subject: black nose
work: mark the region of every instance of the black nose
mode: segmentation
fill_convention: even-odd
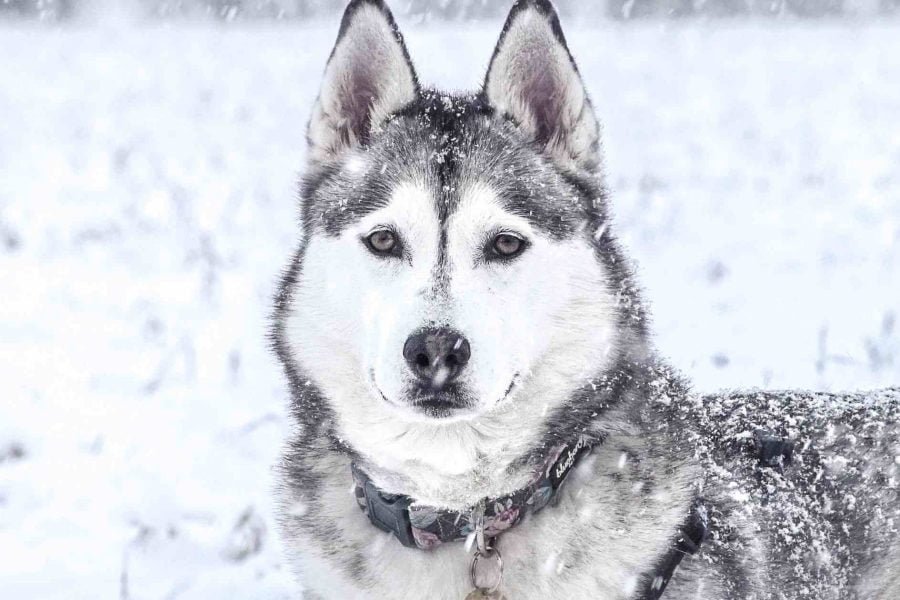
[[[412,371],[423,384],[427,384],[432,390],[441,390],[456,379],[470,359],[471,352],[469,343],[459,332],[444,328],[433,328],[423,330],[409,337],[404,345],[403,354]]]

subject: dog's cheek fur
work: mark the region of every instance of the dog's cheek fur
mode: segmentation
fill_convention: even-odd
[[[359,370],[363,347],[358,345],[362,296],[358,290],[371,279],[359,257],[359,252],[342,239],[313,235],[308,242],[301,271],[292,293],[293,300],[287,316],[286,336],[293,357],[303,372],[316,379],[314,383],[325,392],[334,388],[339,381],[342,390],[349,390],[349,394],[361,391],[364,381]],[[334,269],[333,264],[343,264],[346,268]]]
[[[473,350],[473,383],[483,399],[482,411],[514,411],[520,421],[539,419],[557,406],[577,388],[603,370],[615,346],[615,300],[610,294],[603,266],[596,260],[593,249],[577,240],[558,242],[538,238],[515,264],[473,269],[455,279],[456,296],[463,305],[459,322],[469,334]],[[516,383],[507,401],[496,406],[515,374]],[[488,414],[482,420],[487,421],[494,415]]]
[[[398,417],[381,397],[382,393],[400,409],[403,402],[403,390],[408,378],[401,351],[406,336],[420,326],[427,311],[422,291],[428,287],[430,274],[427,265],[432,259],[437,233],[434,216],[428,214],[430,204],[421,186],[411,182],[397,186],[388,208],[373,212],[335,237],[317,231],[310,238],[300,275],[295,285],[288,323],[288,335],[294,359],[324,393],[338,414],[338,424],[345,427],[357,423],[373,425]],[[373,228],[386,224],[394,225],[405,234],[404,245],[407,249],[403,257],[376,258],[366,248],[361,239]]]
[[[615,343],[616,308],[608,277],[591,244],[578,236],[569,239],[555,240],[531,228],[526,219],[509,213],[490,186],[477,181],[462,191],[460,204],[448,224],[448,235],[453,265],[452,296],[457,304],[457,324],[468,337],[473,349],[470,379],[482,402],[480,411],[489,412],[504,395],[515,375],[515,385],[508,399],[513,405],[500,406],[497,410],[514,411],[522,421],[543,416],[567,394],[603,369]],[[529,246],[522,255],[507,263],[472,258],[473,248],[480,252],[485,236],[485,227],[498,227],[526,236]],[[534,390],[534,381],[553,382],[539,390]],[[540,415],[529,415],[537,404]]]

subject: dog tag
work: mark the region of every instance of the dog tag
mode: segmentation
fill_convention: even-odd
[[[507,600],[506,596],[499,590],[491,592],[476,589],[468,594],[464,600]]]

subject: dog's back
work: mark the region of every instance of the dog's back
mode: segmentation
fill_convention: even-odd
[[[722,568],[714,569],[735,598],[900,599],[900,388],[869,393],[845,395],[803,392],[738,392],[725,395],[690,396],[673,402],[668,412],[679,443],[693,446],[706,469],[701,495],[709,514],[710,534],[703,555]],[[705,579],[703,561],[691,561],[668,593],[678,599],[677,587],[696,589],[697,579]]]

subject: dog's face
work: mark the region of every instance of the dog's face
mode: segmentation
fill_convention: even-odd
[[[597,178],[599,127],[549,2],[524,1],[514,7],[493,57],[482,94],[458,97],[420,89],[394,20],[378,0],[355,1],[348,8],[309,127],[310,165],[303,192],[304,249],[284,329],[293,359],[332,406],[342,435],[364,451],[400,438],[423,441],[425,436],[461,436],[465,430],[530,433],[571,393],[594,377],[617,342],[618,297],[597,243],[605,228],[595,186],[578,184]]]

